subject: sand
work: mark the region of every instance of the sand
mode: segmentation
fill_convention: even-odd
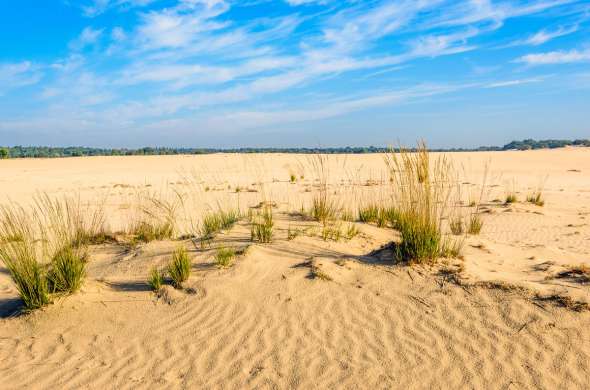
[[[553,295],[590,303],[590,286],[572,278],[556,278],[557,274],[572,265],[590,264],[590,149],[569,148],[547,151],[448,154],[460,171],[465,205],[480,194],[486,163],[490,166],[481,213],[485,225],[480,235],[465,238],[463,260],[448,260],[434,266],[393,265],[386,245],[397,238],[396,231],[356,222],[360,234],[349,240],[323,241],[318,223],[301,218],[296,212],[307,207],[318,185],[310,156],[286,155],[242,155],[107,157],[0,161],[1,202],[31,203],[37,191],[54,196],[77,193],[88,203],[105,198],[110,228],[124,230],[138,193],[149,192],[169,197],[184,192],[181,231],[188,233],[204,212],[222,205],[238,205],[243,210],[269,199],[275,203],[275,238],[271,244],[251,244],[248,223],[244,220],[203,248],[190,240],[153,242],[131,249],[115,244],[92,246],[86,281],[80,292],[27,315],[18,315],[18,295],[4,267],[0,265],[0,388],[516,388],[590,388],[590,312],[561,307],[559,299],[542,299]],[[328,157],[330,190],[346,209],[387,197],[388,182],[382,155],[351,155]],[[189,249],[193,272],[183,292],[167,286],[158,298],[145,283],[151,266],[166,264],[178,244]],[[247,248],[229,269],[220,269],[214,264],[215,247]],[[526,195],[542,185],[546,202],[543,208],[524,202]],[[508,206],[495,201],[516,190],[520,202]],[[307,232],[288,241],[288,230]]]

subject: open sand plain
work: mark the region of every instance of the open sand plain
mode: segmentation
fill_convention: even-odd
[[[87,278],[81,291],[30,314],[19,314],[18,294],[7,271],[0,263],[0,389],[42,388],[211,388],[425,388],[563,389],[590,388],[590,314],[584,307],[590,300],[590,284],[578,275],[558,276],[573,266],[590,265],[590,148],[567,148],[557,150],[448,154],[459,171],[462,197],[458,206],[466,209],[484,193],[478,212],[484,223],[481,234],[464,237],[462,258],[427,266],[393,264],[386,245],[398,238],[395,230],[354,222],[360,233],[351,239],[323,239],[319,223],[302,216],[322,180],[312,156],[284,154],[119,157],[13,160],[0,161],[0,195],[3,203],[13,201],[29,205],[40,191],[54,197],[77,194],[88,204],[104,201],[108,226],[113,232],[124,231],[132,219],[135,202],[145,193],[183,201],[177,206],[178,235],[187,239],[157,241],[131,247],[114,242],[91,247]],[[342,208],[353,211],[365,203],[387,201],[390,183],[383,155],[335,155],[326,157],[326,180],[330,193]],[[268,244],[251,243],[248,222],[245,218],[203,247],[191,238],[204,213],[219,207],[239,207],[243,213],[262,202],[272,202],[275,216],[274,240]],[[185,245],[191,258],[192,274],[183,291],[167,287],[158,297],[145,284],[151,266],[166,264],[177,245]],[[246,249],[229,268],[217,268],[212,257],[220,245]],[[541,207],[525,202],[526,195],[542,187],[545,205]],[[507,192],[517,193],[517,203],[503,205]],[[295,237],[287,237],[293,231],[302,232]]]

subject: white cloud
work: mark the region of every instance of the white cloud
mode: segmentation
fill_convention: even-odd
[[[39,82],[42,76],[42,75],[37,66],[34,66],[30,61],[24,61],[19,63],[14,63],[0,64],[0,95],[1,95],[9,90],[35,84]]]
[[[494,82],[489,84],[484,87],[486,88],[499,88],[516,86],[526,84],[542,82],[543,80],[540,78],[530,78],[528,79],[521,79],[502,81]]]
[[[518,58],[515,62],[524,63],[531,66],[538,65],[563,64],[570,63],[590,61],[590,49],[582,50],[577,50],[573,49],[568,51],[554,51],[543,53],[529,54]]]
[[[103,29],[94,29],[91,27],[86,27],[80,34],[76,39],[70,42],[69,46],[71,50],[78,51],[84,49],[85,47],[93,45],[98,42],[103,32]]]

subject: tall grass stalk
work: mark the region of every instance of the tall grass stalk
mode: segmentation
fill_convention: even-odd
[[[456,181],[454,169],[450,161],[443,155],[431,162],[430,156],[425,144],[421,141],[415,153],[401,147],[398,153],[393,151],[387,154],[386,161],[390,173],[392,188],[392,200],[395,211],[394,227],[400,231],[401,241],[396,247],[394,255],[398,261],[421,263],[434,261],[443,254],[448,246],[448,238],[442,234],[441,221],[447,214],[449,210],[451,197]]]
[[[50,302],[45,269],[40,261],[41,256],[37,243],[33,220],[20,205],[0,206],[0,259],[7,268],[15,284],[26,309],[31,310],[42,307]]]

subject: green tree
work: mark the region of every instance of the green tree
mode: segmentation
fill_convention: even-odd
[[[0,148],[0,159],[8,159],[10,157],[9,150],[6,148]]]

